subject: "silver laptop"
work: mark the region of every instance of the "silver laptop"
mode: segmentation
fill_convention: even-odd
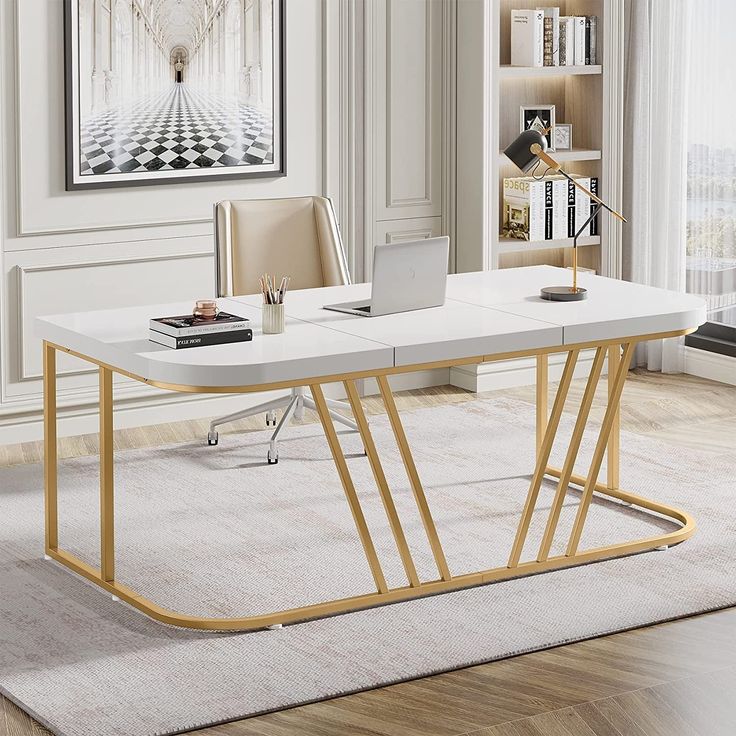
[[[378,316],[444,305],[449,251],[449,238],[445,236],[420,240],[375,246],[371,299],[324,306],[324,309],[363,316]]]

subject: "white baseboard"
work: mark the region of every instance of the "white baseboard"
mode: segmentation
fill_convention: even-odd
[[[517,359],[454,367],[450,369],[450,383],[470,391],[480,392],[531,385],[536,382],[536,360],[533,356]],[[581,351],[574,373],[575,378],[587,377],[596,350],[590,349]],[[549,355],[549,381],[559,380],[566,358],[566,353],[557,353]],[[604,365],[604,372],[608,369]]]
[[[736,358],[691,347],[684,346],[684,372],[693,375],[736,386]]]

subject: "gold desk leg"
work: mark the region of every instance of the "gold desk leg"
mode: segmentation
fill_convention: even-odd
[[[379,388],[407,474],[421,518],[442,581],[448,581],[452,579],[431,512],[414,461],[387,377],[383,374],[376,377]]]
[[[548,375],[549,355],[546,353],[537,356],[536,361],[536,446],[537,454],[539,454],[542,444],[547,424],[549,412],[548,407]]]
[[[606,355],[606,349],[602,346],[597,348],[595,356],[583,396],[558,484],[537,558],[537,562],[543,562],[548,559],[564,500],[569,487],[576,460],[602,370]]]
[[[403,565],[409,582],[412,587],[417,587],[420,583],[416,570],[394,502],[380,460],[355,383],[351,380],[345,380],[344,385],[369,461],[397,547]]]
[[[56,370],[56,349],[44,340],[43,347],[44,400],[44,477],[45,499],[45,548],[47,553],[58,548],[58,490],[57,423]]]
[[[596,485],[599,472],[618,409],[621,396],[635,343],[627,343],[624,348],[623,359],[619,364],[614,377],[608,403],[584,488],[568,543],[566,556],[570,557],[576,554],[588,511]]]
[[[114,516],[114,478],[113,455],[113,398],[112,371],[106,368],[99,367],[99,409],[100,431],[99,436],[100,472],[100,540],[101,544],[100,569],[101,578],[107,582],[115,581],[115,539]]]
[[[508,562],[508,568],[514,568],[518,566],[538,496],[548,463],[550,455],[578,358],[580,350],[571,350],[568,355],[544,435],[543,441],[539,450],[535,469]]]
[[[384,593],[388,591],[388,587],[370,535],[350,473],[345,459],[320,384],[312,384],[310,389],[340,478],[368,563],[379,593]]]
[[[617,405],[607,449],[607,488],[614,490],[619,488],[620,481],[619,477],[620,457],[620,406]],[[621,348],[619,344],[609,346],[608,353],[608,391],[610,402],[614,389],[614,379],[621,360]]]

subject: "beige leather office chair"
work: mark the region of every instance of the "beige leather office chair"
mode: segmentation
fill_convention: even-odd
[[[260,293],[258,278],[266,272],[279,276],[291,276],[290,289],[299,289],[348,284],[350,280],[334,209],[329,199],[315,196],[280,199],[225,201],[216,203],[214,209],[217,296],[222,297]],[[304,407],[315,409],[313,401],[300,387],[284,396],[212,421],[207,442],[215,446],[218,442],[217,426],[266,411],[266,425],[276,425],[276,410],[283,408],[284,412],[271,438],[268,456],[268,463],[278,463],[278,438],[293,417],[302,418]],[[335,410],[349,408],[346,403],[328,399],[327,403],[334,420],[357,431],[355,423]]]

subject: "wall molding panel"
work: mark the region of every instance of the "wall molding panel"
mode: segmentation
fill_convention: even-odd
[[[96,269],[115,269],[117,279],[125,279],[129,277],[124,269],[139,265],[164,264],[168,267],[172,264],[182,260],[205,260],[210,271],[214,269],[212,251],[201,251],[166,255],[141,256],[103,260],[93,260],[32,266],[16,266],[18,298],[17,305],[17,328],[20,341],[20,348],[17,353],[19,382],[41,379],[42,375],[40,368],[40,354],[29,361],[29,356],[37,346],[34,336],[33,319],[41,314],[36,310],[30,309],[35,294],[31,283],[35,274],[47,274],[71,271],[90,271]],[[58,375],[75,375],[97,372],[93,366],[80,365],[77,359],[60,356]],[[184,272],[177,270],[177,290],[181,288],[190,289]],[[177,300],[163,288],[159,293],[161,302]],[[197,276],[202,273],[199,267],[195,267]],[[196,284],[204,292],[206,285]],[[103,308],[92,303],[91,308]],[[68,363],[69,367],[63,368]]]

